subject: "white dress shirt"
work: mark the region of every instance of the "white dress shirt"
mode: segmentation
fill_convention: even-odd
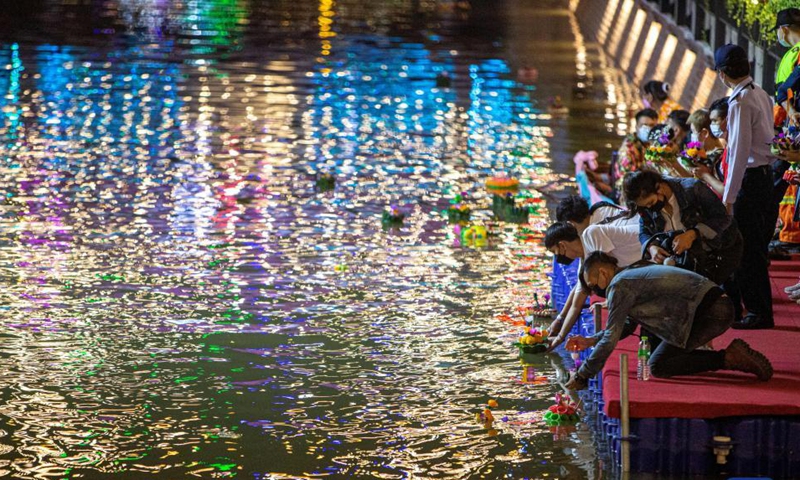
[[[741,188],[744,175],[746,169],[769,165],[775,160],[770,151],[770,144],[774,135],[773,128],[773,99],[749,77],[735,86],[729,100],[728,127],[728,151],[727,156],[728,168],[723,197],[723,204],[733,204]]]

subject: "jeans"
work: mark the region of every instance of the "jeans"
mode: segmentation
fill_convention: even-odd
[[[744,305],[748,312],[769,320],[773,319],[772,295],[768,269],[768,246],[774,230],[776,217],[772,217],[773,211],[777,212],[777,205],[773,205],[774,201],[774,186],[772,172],[769,167],[748,168],[744,175],[741,189],[734,204],[734,214],[744,241],[741,265],[733,275]],[[739,299],[733,297],[734,303]]]
[[[651,372],[654,377],[665,378],[680,375],[690,375],[703,372],[718,370],[724,368],[725,350],[713,351],[696,349],[722,334],[730,327],[734,319],[734,310],[733,305],[729,298],[718,289],[714,289],[708,293],[696,311],[692,328],[685,348],[678,347],[662,341],[652,354],[649,361]]]

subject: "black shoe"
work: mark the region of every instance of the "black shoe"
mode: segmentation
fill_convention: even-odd
[[[732,325],[733,329],[749,330],[764,329],[769,329],[774,328],[774,320],[771,318],[767,319],[763,317],[753,314],[747,314],[742,320],[734,322]]]
[[[768,252],[768,258],[772,260],[790,260],[791,258],[789,251],[782,247],[773,247]]]

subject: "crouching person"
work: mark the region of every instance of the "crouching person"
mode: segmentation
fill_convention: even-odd
[[[596,347],[577,372],[573,372],[566,386],[571,389],[584,389],[589,379],[600,371],[620,339],[627,319],[643,326],[662,341],[652,354],[649,363],[653,377],[665,378],[680,375],[688,375],[717,370],[735,370],[754,374],[762,381],[769,380],[774,372],[769,360],[740,339],[733,340],[726,349],[717,351],[696,349],[725,332],[731,325],[734,319],[733,305],[723,291],[711,281],[693,272],[673,267],[643,262],[634,264],[625,269],[620,269],[615,258],[601,252],[593,252],[585,259],[579,274],[584,287],[607,299],[608,315],[607,327],[592,337],[571,337],[567,342],[567,349],[582,350],[591,346]]]

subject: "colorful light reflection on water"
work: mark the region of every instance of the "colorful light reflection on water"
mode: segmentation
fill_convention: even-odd
[[[462,247],[441,212],[462,191],[479,219],[489,220],[488,199],[481,186],[487,176],[501,171],[520,176],[529,186],[550,192],[563,188],[566,176],[551,172],[548,137],[552,136],[550,115],[537,104],[534,86],[518,83],[492,35],[459,38],[459,28],[476,19],[467,2],[274,1],[260,7],[245,0],[174,2],[119,0],[81,21],[81,11],[52,0],[41,15],[45,23],[76,20],[57,41],[23,38],[0,47],[2,105],[2,234],[0,252],[4,321],[1,328],[0,473],[15,477],[152,478],[204,477],[289,478],[306,477],[423,478],[585,475],[594,469],[590,435],[584,428],[557,442],[535,414],[551,403],[555,385],[520,385],[520,365],[510,345],[517,332],[492,317],[549,289],[542,245],[520,242],[515,225],[505,225],[487,249]],[[492,397],[500,402],[494,432],[474,422],[474,414]],[[379,216],[391,204],[408,215],[401,228],[383,229]],[[334,192],[318,193],[313,186],[316,174],[333,173],[338,181]],[[548,212],[542,207],[531,220],[534,230],[546,225]],[[561,362],[542,357],[541,371],[553,374]]]

